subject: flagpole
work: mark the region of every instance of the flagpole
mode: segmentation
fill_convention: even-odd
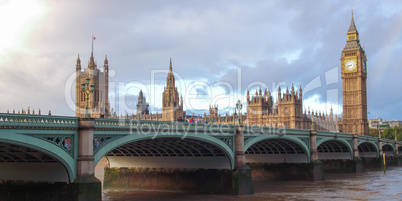
[[[93,51],[93,39],[94,35],[92,33],[92,53]]]

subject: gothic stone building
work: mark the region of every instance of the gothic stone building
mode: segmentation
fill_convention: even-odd
[[[76,105],[75,116],[79,117],[83,117],[85,112],[86,102],[86,95],[81,87],[81,83],[86,83],[86,79],[89,78],[89,83],[94,85],[94,89],[92,93],[89,94],[88,105],[88,110],[92,118],[105,118],[109,117],[109,109],[108,86],[108,73],[109,69],[107,57],[106,55],[105,57],[103,69],[103,73],[98,69],[93,56],[93,52],[91,52],[90,60],[88,64],[88,68],[81,72],[81,61],[79,55],[76,64],[76,86],[75,103]]]
[[[265,90],[263,95],[261,89],[250,98],[249,90],[247,90],[247,118],[244,120],[246,125],[278,127],[287,128],[310,129],[313,121],[316,129],[323,130],[335,131],[339,130],[339,122],[340,118],[335,117],[331,108],[330,114],[316,113],[318,112],[303,111],[302,98],[302,89],[300,88],[297,93],[292,85],[290,92],[288,88],[284,94],[279,86],[278,91],[277,102],[274,102],[274,99],[269,90]]]
[[[329,115],[306,112],[303,113],[302,96],[302,90],[299,88],[299,93],[295,92],[293,85],[290,92],[287,88],[286,93],[282,94],[279,86],[278,91],[278,100],[275,104],[270,92],[266,90],[263,95],[261,89],[250,99],[249,91],[247,91],[247,125],[268,126],[292,128],[309,129],[313,121],[315,121],[316,129],[322,130],[339,131],[349,133],[356,133],[362,135],[368,135],[367,104],[367,92],[366,83],[367,75],[366,56],[364,51],[360,44],[359,38],[359,34],[356,28],[352,14],[351,24],[347,33],[347,42],[342,52],[341,61],[342,93],[343,91],[343,118],[333,117],[332,108]]]
[[[177,89],[175,85],[175,78],[173,74],[172,65],[172,61],[170,58],[170,63],[168,75],[166,79],[166,87],[164,88],[162,104],[162,120],[165,121],[175,121],[179,119],[183,119],[185,117],[185,113],[183,110],[183,97],[181,96],[179,102],[179,95]]]

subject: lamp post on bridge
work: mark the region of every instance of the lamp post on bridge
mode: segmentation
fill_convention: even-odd
[[[240,117],[241,113],[242,105],[239,99],[236,104],[236,108],[238,112],[238,125],[241,125],[241,115]]]
[[[94,90],[94,86],[92,82],[90,86],[89,83],[90,79],[91,78],[87,77],[84,83],[81,84],[81,87],[85,95],[86,99],[86,103],[84,117],[90,117],[90,115],[88,111],[88,104],[89,96]]]

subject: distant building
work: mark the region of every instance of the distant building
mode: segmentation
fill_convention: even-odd
[[[142,89],[139,94],[137,106],[137,115],[148,115],[149,113],[149,104],[147,104],[146,99],[143,95]]]
[[[397,127],[402,126],[402,121],[398,120],[390,120],[388,121],[387,121],[391,128],[394,128],[395,126],[399,126]]]
[[[402,121],[398,120],[392,120],[384,121],[380,118],[376,119],[369,119],[369,127],[373,129],[377,129],[379,128],[384,129],[388,127],[394,128],[396,126],[402,126]]]

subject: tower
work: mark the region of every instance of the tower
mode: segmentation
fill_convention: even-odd
[[[142,89],[139,94],[137,106],[137,115],[145,115],[149,114],[149,106],[146,102],[146,99],[143,95]]]
[[[170,58],[170,63],[168,75],[166,81],[166,87],[164,88],[162,104],[162,120],[165,121],[174,121],[180,118],[184,118],[185,114],[183,111],[183,97],[181,97],[179,102],[179,95],[175,86],[175,78],[173,74],[172,65],[172,61]]]
[[[211,106],[210,104],[209,108],[209,112],[210,118],[214,119],[215,118],[218,116],[218,106],[216,105]]]
[[[90,60],[88,64],[88,68],[84,69],[84,71],[81,71],[81,61],[79,55],[77,60],[76,67],[76,102],[75,100],[76,107],[75,116],[79,117],[83,117],[85,112],[86,100],[85,94],[81,88],[81,84],[84,83],[87,78],[89,78],[89,83],[93,84],[94,88],[93,92],[89,94],[88,104],[90,116],[94,118],[105,118],[109,117],[109,108],[110,106],[108,96],[108,75],[109,69],[107,56],[105,56],[104,64],[103,69],[103,73],[99,70],[93,56],[93,52],[91,52]]]
[[[359,38],[359,34],[354,23],[353,12],[352,13],[351,23],[347,35],[347,43],[342,51],[341,62],[342,92],[343,96],[343,122],[342,131],[348,133],[353,133],[354,124],[356,127],[356,133],[360,135],[368,135],[369,131],[368,129],[367,110],[367,92],[366,83],[367,75],[366,56],[364,51],[360,44]]]
[[[278,89],[278,121],[283,127],[288,128],[302,128],[302,123],[303,119],[302,108],[303,108],[302,104],[301,87],[300,87],[299,91],[299,95],[295,90],[295,89],[292,83],[291,91],[287,88],[285,94],[284,92],[281,98],[280,93],[281,89]]]

